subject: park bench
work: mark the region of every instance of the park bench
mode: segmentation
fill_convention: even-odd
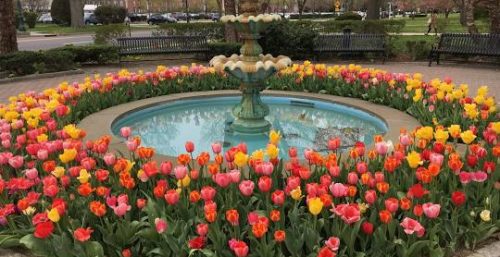
[[[435,60],[438,65],[440,61],[440,56],[444,54],[448,55],[463,56],[467,57],[470,56],[485,56],[500,57],[500,34],[476,34],[454,33],[446,33],[441,35],[438,45],[432,49],[429,55],[429,65],[430,67]]]
[[[117,39],[117,44],[119,48],[119,56],[134,55],[160,54],[183,53],[203,53],[207,59],[209,50],[207,38],[204,36],[187,36],[179,35],[177,36],[168,36],[146,37],[126,37]]]
[[[323,53],[371,53],[380,53],[383,57],[384,64],[387,56],[385,40],[385,35],[381,34],[357,34],[346,33],[342,34],[323,34],[318,36],[315,41],[314,47],[315,57],[319,56]]]

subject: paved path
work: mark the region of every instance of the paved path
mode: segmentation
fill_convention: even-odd
[[[472,95],[479,86],[486,85],[490,87],[490,94],[496,97],[497,102],[500,101],[500,66],[485,66],[473,64],[446,64],[437,66],[427,67],[427,63],[394,63],[380,64],[360,63],[365,67],[371,67],[383,69],[393,72],[414,73],[419,72],[424,75],[424,79],[429,80],[436,78],[441,78],[450,77],[458,84],[464,83],[469,84],[471,91]],[[171,60],[151,62],[131,63],[124,63],[115,65],[100,67],[84,67],[86,74],[81,74],[42,79],[34,81],[25,81],[6,84],[0,84],[0,102],[5,102],[11,96],[30,90],[40,91],[47,88],[57,86],[60,82],[65,81],[71,82],[83,80],[87,74],[93,74],[98,73],[103,74],[117,71],[121,68],[127,68],[133,70],[143,69],[144,70],[154,70],[157,65],[162,64],[173,65],[188,64],[193,61],[184,59],[182,60]]]

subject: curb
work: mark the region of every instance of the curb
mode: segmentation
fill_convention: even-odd
[[[34,80],[41,79],[58,77],[61,76],[72,75],[81,74],[85,73],[85,71],[81,69],[76,69],[74,70],[62,71],[49,73],[35,74],[27,75],[25,76],[8,78],[0,79],[0,85],[3,84],[13,83],[16,82]]]

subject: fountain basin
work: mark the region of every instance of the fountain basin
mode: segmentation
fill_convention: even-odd
[[[231,110],[234,105],[239,102],[239,96],[218,96],[201,99],[187,99],[157,104],[146,108],[133,110],[113,121],[111,129],[114,134],[118,136],[120,128],[126,126],[131,127],[135,135],[141,136],[143,145],[154,147],[159,154],[174,156],[185,152],[183,146],[186,141],[193,141],[196,147],[195,154],[209,150],[212,142],[220,142],[226,150],[243,142],[247,144],[249,152],[266,147],[268,140],[268,133],[250,135],[237,133],[230,128],[234,120]],[[266,119],[271,124],[272,128],[281,132],[282,138],[279,146],[282,150],[280,154],[282,158],[286,157],[286,149],[293,146],[301,153],[307,148],[326,153],[328,139],[338,136],[342,138],[342,148],[351,147],[357,140],[371,145],[374,135],[386,133],[388,129],[387,124],[378,117],[350,106],[324,101],[302,98],[279,96],[263,96],[262,100],[270,107],[270,114]]]

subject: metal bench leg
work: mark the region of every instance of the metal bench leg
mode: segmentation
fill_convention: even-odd
[[[434,52],[432,50],[429,54],[428,58],[429,60],[428,67],[431,67],[432,65],[433,60],[434,56]]]
[[[441,54],[437,53],[436,58],[436,64],[439,65],[440,63],[440,55]]]

